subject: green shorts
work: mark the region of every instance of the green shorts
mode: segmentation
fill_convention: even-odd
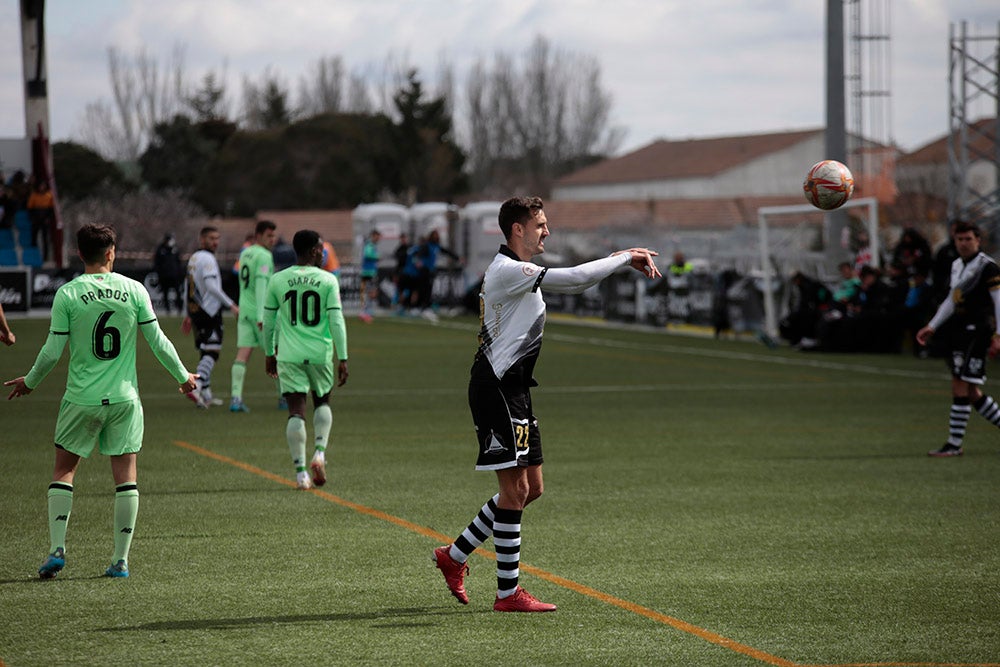
[[[263,333],[258,327],[255,321],[251,321],[241,316],[238,320],[237,327],[237,348],[263,348]]]
[[[334,383],[334,366],[332,362],[320,364],[297,363],[277,361],[277,369],[280,386],[282,394],[314,392],[318,396],[324,396],[332,391]]]
[[[67,451],[84,458],[89,457],[96,443],[99,447],[99,453],[108,456],[113,456],[138,452],[141,448],[144,431],[144,415],[140,399],[128,401],[105,405],[80,405],[63,400],[58,414],[55,433],[55,443]]]

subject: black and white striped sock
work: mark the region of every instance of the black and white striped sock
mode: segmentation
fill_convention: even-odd
[[[499,500],[499,494],[496,494],[484,504],[478,514],[451,546],[449,553],[452,559],[463,564],[475,550],[493,534],[495,515],[497,508],[496,504]]]
[[[994,425],[1000,427],[1000,407],[992,397],[983,394],[976,402],[974,406],[980,414]]]
[[[968,397],[964,397],[954,396],[950,412],[949,429],[949,436],[946,443],[959,447],[962,445],[968,422],[971,415],[971,408]]]
[[[497,508],[495,515],[493,540],[496,552],[497,566],[498,598],[502,599],[511,595],[516,591],[518,585],[521,536],[520,537],[521,510]]]

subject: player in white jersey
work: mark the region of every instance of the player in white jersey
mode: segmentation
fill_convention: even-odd
[[[220,269],[215,255],[220,239],[218,228],[207,226],[201,229],[199,237],[200,249],[189,258],[185,292],[185,308],[186,316],[182,323],[182,332],[187,335],[193,328],[195,332],[195,343],[200,355],[197,371],[200,379],[198,389],[188,393],[188,397],[200,408],[206,408],[210,405],[222,403],[213,397],[211,386],[211,374],[222,347],[223,333],[222,307],[229,308],[236,317],[239,313],[238,307],[222,289]]]
[[[453,595],[463,604],[469,603],[464,584],[467,557],[492,534],[496,551],[498,592],[494,605],[495,611],[528,612],[554,611],[557,606],[538,601],[519,586],[520,527],[523,508],[541,495],[543,489],[541,440],[537,420],[532,411],[530,387],[537,386],[532,373],[541,347],[546,312],[541,288],[560,293],[580,293],[627,265],[651,278],[661,276],[653,259],[658,253],[641,247],[618,251],[608,257],[567,268],[545,268],[531,262],[531,258],[544,252],[544,243],[549,231],[542,201],[536,197],[515,197],[502,203],[498,221],[506,240],[485,273],[480,299],[481,325],[478,350],[472,369],[468,394],[479,447],[476,469],[496,471],[500,492],[489,499],[463,533],[451,544],[434,549],[434,559]]]

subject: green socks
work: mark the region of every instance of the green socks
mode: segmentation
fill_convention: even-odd
[[[239,361],[234,361],[231,371],[231,397],[242,399],[242,396],[246,371],[246,363]]]
[[[328,403],[315,408],[314,413],[314,423],[315,445],[316,450],[321,451],[325,451],[328,445],[328,441],[333,421],[332,410]]]
[[[116,563],[120,560],[128,561],[128,555],[135,526],[139,503],[139,494],[135,482],[121,484],[116,487],[114,506],[114,524],[115,530],[114,543],[115,549],[111,563]]]
[[[307,433],[304,419],[296,415],[288,418],[286,429],[286,436],[290,453],[297,473],[302,472],[306,470],[306,447]]]
[[[47,496],[49,532],[50,536],[50,553],[61,547],[65,550],[65,540],[68,522],[71,512],[73,500],[73,489],[72,485],[60,482],[52,482],[49,486]]]

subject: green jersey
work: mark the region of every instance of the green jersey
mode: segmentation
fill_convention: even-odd
[[[141,283],[116,273],[95,273],[81,275],[60,287],[54,297],[49,335],[31,370],[25,378],[25,384],[32,389],[38,385],[58,361],[67,342],[71,346],[65,400],[80,405],[97,405],[117,403],[138,398],[138,386],[136,370],[136,347],[137,333],[140,329],[159,361],[180,384],[188,380],[188,374],[174,347],[160,329],[147,292]]]
[[[281,342],[277,347],[277,359],[282,362],[303,363],[331,363],[335,347],[338,360],[348,359],[346,329],[341,304],[338,278],[332,274],[315,266],[295,265],[274,274],[269,282],[263,317],[263,331],[266,356],[275,356],[276,339]]]
[[[258,322],[262,321],[264,299],[266,295],[268,281],[274,272],[274,263],[271,251],[258,244],[253,244],[242,251],[239,258],[240,268],[239,272],[240,280],[239,308],[241,317],[252,322]]]

